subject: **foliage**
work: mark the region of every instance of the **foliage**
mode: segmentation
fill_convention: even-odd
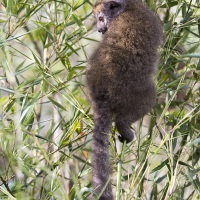
[[[91,14],[93,1],[87,0],[51,0],[2,0],[0,7],[0,167],[0,199],[91,199],[93,189],[91,183],[91,140],[93,125],[91,111],[84,90],[84,75],[87,58],[95,45],[97,35],[92,28],[95,23]],[[117,193],[116,198],[124,200],[139,199],[200,199],[200,163],[199,159],[200,151],[200,117],[199,113],[200,95],[199,83],[200,75],[200,55],[199,51],[200,21],[199,1],[189,0],[180,1],[152,0],[146,0],[147,4],[158,13],[162,20],[165,34],[165,43],[160,51],[162,56],[156,79],[158,95],[158,101],[151,113],[138,123],[133,125],[136,133],[136,139],[130,144],[121,146],[115,138],[117,133],[111,138],[111,159],[113,163],[113,191]],[[113,126],[112,133],[116,132]]]

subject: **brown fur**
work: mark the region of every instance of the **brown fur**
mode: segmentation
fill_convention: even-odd
[[[156,93],[153,79],[153,75],[156,71],[158,60],[159,60],[158,49],[162,42],[163,36],[160,23],[155,14],[138,0],[113,0],[121,4],[116,9],[118,13],[117,16],[113,17],[113,12],[106,8],[110,5],[104,3],[111,0],[99,0],[94,8],[94,12],[97,16],[97,23],[99,14],[103,13],[104,20],[109,23],[102,28],[102,22],[98,31],[104,32],[103,40],[90,58],[86,74],[88,92],[92,103],[94,114],[94,123],[95,125],[93,139],[93,175],[94,189],[98,195],[108,181],[108,185],[100,198],[102,200],[112,200],[113,198],[111,186],[108,180],[110,173],[109,150],[109,139],[108,134],[110,131],[113,116],[120,135],[119,138],[122,143],[125,139],[128,142],[132,141],[134,135],[130,128],[131,124],[139,119],[149,112],[154,104],[156,97]]]

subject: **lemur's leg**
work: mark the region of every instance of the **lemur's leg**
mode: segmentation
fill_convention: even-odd
[[[119,132],[120,136],[119,134],[119,140],[122,142],[124,142],[125,139],[127,142],[127,143],[132,141],[134,137],[134,134],[132,130],[131,129],[131,125],[133,122],[133,121],[132,117],[126,114],[118,113],[117,112],[115,121],[116,123],[116,127]]]

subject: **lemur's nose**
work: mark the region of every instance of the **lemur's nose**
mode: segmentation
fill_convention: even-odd
[[[107,31],[107,27],[101,27],[103,28],[98,28],[98,32],[101,32],[103,34]]]

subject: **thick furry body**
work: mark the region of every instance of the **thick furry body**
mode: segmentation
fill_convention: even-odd
[[[161,44],[163,38],[161,26],[157,16],[139,1],[135,0],[127,0],[125,8],[121,14],[112,20],[107,30],[104,35],[103,40],[96,50],[89,59],[89,64],[86,72],[87,86],[90,99],[93,107],[94,115],[94,122],[95,126],[93,138],[93,175],[94,189],[98,195],[104,187],[104,190],[100,200],[113,200],[112,191],[109,179],[110,174],[109,149],[109,139],[108,134],[111,128],[112,118],[113,118],[120,135],[119,138],[122,141],[127,140],[129,143],[134,137],[130,128],[131,124],[139,119],[150,111],[155,102],[156,94],[153,78],[159,58],[158,53],[158,48]],[[106,183],[108,183],[107,187],[105,188]],[[103,2],[102,0],[99,4]]]

